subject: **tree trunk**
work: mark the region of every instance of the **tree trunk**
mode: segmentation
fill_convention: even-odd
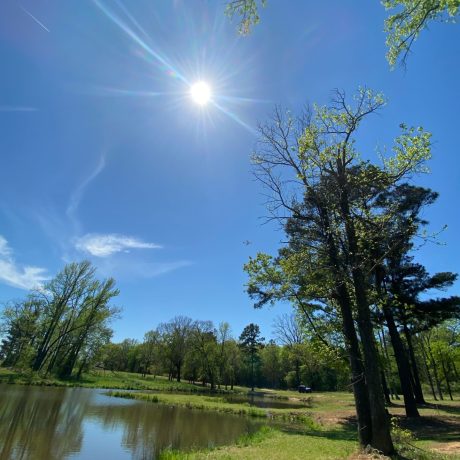
[[[432,377],[429,369],[427,357],[425,349],[423,342],[423,339],[420,339],[419,341],[422,353],[423,360],[426,373],[430,386],[434,400],[437,401],[438,399],[435,391]]]
[[[414,383],[414,394],[416,403],[421,404],[426,404],[424,397],[420,379],[419,372],[416,360],[412,338],[412,335],[406,324],[404,322],[403,327],[404,333],[407,343],[411,365],[412,372]]]
[[[331,227],[328,214],[318,205],[318,209],[322,217],[326,231],[328,252],[331,264],[334,268],[335,278],[335,288],[342,319],[342,326],[346,348],[350,364],[352,385],[358,422],[358,438],[361,446],[366,447],[372,443],[372,428],[371,413],[362,357],[355,327],[352,310],[352,305],[349,293],[346,285],[341,275],[342,269],[339,261],[338,252],[333,235],[330,231]]]
[[[436,385],[438,392],[440,400],[444,400],[442,391],[438,374],[437,366],[432,353],[429,343],[427,343],[427,347],[430,358],[430,360],[433,366],[433,372]]]
[[[382,308],[389,333],[398,370],[404,400],[406,416],[411,417],[419,417],[419,413],[415,401],[410,379],[411,377],[409,364],[401,338],[394,320],[393,313],[389,305],[383,289],[384,277],[385,275],[383,265],[377,265],[375,269],[375,282],[377,292],[382,302]]]
[[[384,392],[385,402],[387,406],[393,405],[392,404],[390,397],[390,392],[387,383],[384,370],[382,368],[381,372],[381,376],[383,389]]]
[[[410,370],[409,364],[401,338],[397,329],[391,309],[384,303],[383,310],[384,314],[391,340],[398,369],[405,406],[406,416],[411,417],[420,417],[412,390]]]
[[[450,399],[451,400],[453,401],[452,393],[449,379],[448,372],[446,368],[445,363],[444,356],[441,356],[441,364],[443,372],[445,378],[446,384]]]
[[[369,403],[368,390],[366,383],[362,358],[351,309],[351,303],[344,283],[340,283],[338,288],[342,318],[342,323],[346,346],[349,358],[350,367],[352,375],[352,385],[358,421],[358,435],[360,444],[364,447],[372,443],[372,428],[371,411]]]
[[[353,271],[353,277],[358,310],[358,326],[361,338],[363,349],[365,373],[368,390],[371,413],[372,429],[372,441],[371,446],[382,452],[385,456],[393,453],[394,449],[390,433],[389,419],[388,414],[385,408],[383,392],[380,377],[379,361],[373,333],[373,328],[371,320],[367,297],[364,287],[364,278],[360,269],[356,265]],[[350,250],[352,251],[356,250],[357,246]]]
[[[365,372],[370,404],[372,427],[372,439],[371,446],[386,455],[391,455],[394,451],[390,430],[389,417],[385,407],[384,398],[380,377],[379,360],[377,351],[367,295],[366,280],[363,270],[363,262],[359,254],[358,240],[349,207],[349,202],[347,188],[348,186],[343,163],[338,159],[338,180],[340,188],[340,201],[341,213],[344,220],[349,252],[349,264],[351,271],[358,316],[358,325],[363,351]]]
[[[388,364],[388,376],[389,374],[388,382],[390,389],[391,394],[393,399],[399,400],[400,399],[394,387],[392,380],[392,367],[390,357],[389,355],[385,337],[385,333],[383,328],[382,326],[381,335],[382,333],[381,339],[382,345],[384,352],[385,357]]]

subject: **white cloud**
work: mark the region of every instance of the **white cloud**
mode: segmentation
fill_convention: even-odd
[[[39,287],[49,278],[46,274],[46,269],[32,266],[19,266],[13,258],[13,252],[5,238],[0,235],[0,282],[3,282],[11,286],[27,290]]]
[[[154,249],[161,248],[161,246],[156,244],[145,242],[136,238],[128,236],[116,234],[87,234],[82,237],[76,239],[75,246],[79,251],[85,252],[97,257],[106,257],[121,252],[126,252],[130,249]]]

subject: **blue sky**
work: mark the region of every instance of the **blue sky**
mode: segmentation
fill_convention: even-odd
[[[180,313],[197,319],[228,320],[237,336],[248,322],[260,323],[263,335],[270,337],[273,318],[289,308],[254,310],[243,288],[246,278],[241,266],[258,251],[274,253],[284,235],[273,225],[262,225],[265,212],[262,187],[252,177],[249,157],[255,145],[257,123],[265,121],[276,103],[296,111],[308,102],[326,103],[335,87],[350,92],[363,84],[382,91],[390,101],[385,109],[362,127],[360,142],[365,154],[373,157],[376,146],[391,145],[401,122],[423,126],[433,133],[434,145],[431,173],[415,180],[441,193],[438,202],[424,213],[433,231],[448,226],[440,237],[441,245],[425,245],[416,257],[432,271],[458,271],[460,222],[458,207],[460,172],[458,165],[460,26],[434,24],[417,41],[406,70],[390,71],[386,61],[383,28],[385,11],[377,0],[344,2],[340,0],[273,2],[262,13],[262,21],[249,37],[237,37],[236,25],[223,16],[224,2],[199,0],[152,1],[90,0],[2,0],[0,7],[0,155],[0,298],[2,302],[25,295],[29,287],[56,274],[65,262],[89,258],[98,268],[99,275],[116,277],[121,293],[116,302],[123,307],[123,318],[114,323],[115,341],[127,337],[142,338],[144,332]],[[200,80],[209,81],[216,104],[199,107],[189,97],[190,84]]]

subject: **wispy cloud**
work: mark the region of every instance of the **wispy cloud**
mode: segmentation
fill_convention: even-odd
[[[90,183],[100,174],[105,167],[106,163],[105,156],[106,158],[105,151],[103,151],[100,156],[98,163],[95,168],[78,186],[74,191],[71,196],[66,211],[66,213],[76,229],[77,231],[79,224],[76,214],[77,211],[82,198],[83,198],[85,190]]]
[[[20,7],[24,13],[25,13],[35,22],[43,29],[48,32],[50,32],[50,30],[40,21],[30,12],[22,6],[20,4]]]
[[[0,235],[0,281],[14,287],[28,290],[39,287],[49,278],[46,274],[46,269],[40,267],[28,266],[20,266],[15,260],[13,256],[13,252],[5,238]]]
[[[97,261],[98,272],[104,276],[114,277],[120,279],[134,281],[153,278],[164,275],[183,268],[193,265],[193,261],[185,260],[154,262],[136,259],[121,256],[121,261],[116,258],[102,258]]]
[[[131,249],[156,249],[161,248],[161,246],[153,243],[146,242],[134,237],[116,234],[87,234],[75,240],[75,246],[78,250],[92,255],[98,257],[107,257],[120,252],[127,252]]]

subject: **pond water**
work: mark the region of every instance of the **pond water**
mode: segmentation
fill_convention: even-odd
[[[223,398],[226,402],[231,403],[248,403],[250,406],[262,408],[285,409],[290,409],[305,408],[309,407],[309,401],[295,401],[284,399],[277,399],[269,397],[258,396],[250,395],[247,396],[243,395],[225,395]]]
[[[27,460],[94,459],[116,460],[123,459],[155,459],[164,448],[187,449],[194,447],[206,447],[231,443],[243,434],[256,430],[260,425],[251,420],[238,416],[170,407],[146,402],[110,397],[103,393],[107,390],[9,385],[0,385],[0,460],[17,459]]]

